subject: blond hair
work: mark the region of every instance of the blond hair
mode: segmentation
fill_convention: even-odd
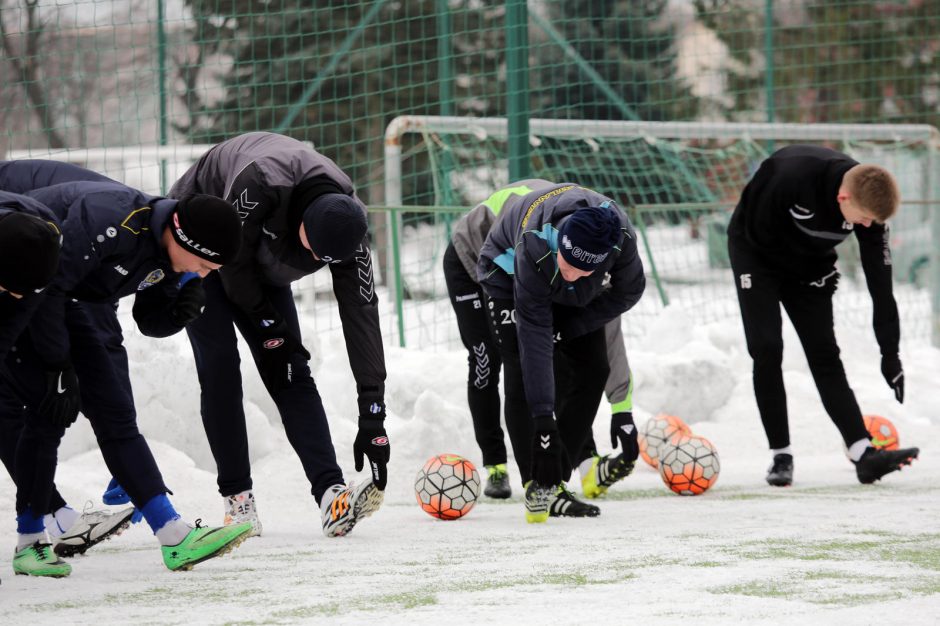
[[[874,215],[878,222],[883,222],[890,218],[896,213],[900,200],[900,192],[895,178],[884,167],[868,164],[861,164],[851,168],[846,172],[843,181],[850,195],[858,206],[865,209]]]

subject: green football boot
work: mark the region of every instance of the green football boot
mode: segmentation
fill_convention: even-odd
[[[161,547],[165,565],[172,571],[181,570],[190,570],[194,565],[211,558],[223,555],[236,547],[250,535],[253,526],[250,522],[220,527],[208,527],[200,525],[201,520],[197,520],[196,525],[183,540],[177,545]]]
[[[69,576],[72,570],[71,566],[57,557],[50,543],[37,542],[21,550],[16,552],[12,563],[15,574],[20,575],[42,576],[59,578]]]
[[[530,480],[525,486],[525,494],[524,498],[525,508],[525,515],[527,523],[542,523],[548,520],[549,516],[549,507],[554,498],[557,491],[557,486],[544,487],[538,484],[534,480]]]

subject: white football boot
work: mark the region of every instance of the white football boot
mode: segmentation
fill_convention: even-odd
[[[113,512],[105,510],[93,510],[88,506],[77,520],[63,533],[54,539],[53,548],[56,555],[66,557],[83,554],[91,547],[103,541],[119,534],[128,527],[135,510],[132,506]]]
[[[250,522],[253,527],[247,537],[261,536],[262,532],[262,525],[258,516],[257,506],[252,491],[248,490],[231,496],[224,497],[224,507],[225,511],[223,525],[227,526]]]
[[[378,489],[371,481],[367,481],[357,487],[353,484],[346,486],[339,484],[331,486],[322,497],[320,506],[323,531],[327,537],[343,536],[349,533],[359,521],[371,515],[379,509],[384,499],[384,492]]]

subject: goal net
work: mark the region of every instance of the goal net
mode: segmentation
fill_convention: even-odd
[[[649,285],[641,302],[625,316],[624,328],[631,337],[643,334],[665,313],[686,315],[696,323],[714,322],[737,315],[737,304],[727,258],[725,228],[741,190],[760,162],[776,149],[792,143],[814,143],[838,149],[860,161],[881,164],[898,176],[904,205],[891,223],[896,289],[905,338],[930,338],[936,263],[932,215],[937,203],[935,166],[938,132],[928,125],[878,125],[624,122],[532,119],[530,123],[531,176],[559,182],[576,182],[610,196],[630,211],[639,235]],[[404,346],[460,346],[439,264],[449,236],[449,227],[465,207],[471,207],[508,182],[506,119],[415,116],[394,119],[386,131],[385,177],[386,205],[401,208],[389,231],[400,244],[397,259],[389,259],[388,270],[401,279],[397,289],[391,289]],[[844,276],[835,302],[840,322],[871,326],[871,305],[852,238],[840,248],[839,267]]]

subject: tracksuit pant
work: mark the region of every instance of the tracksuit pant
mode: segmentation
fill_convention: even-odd
[[[832,298],[837,287],[838,274],[833,266],[820,267],[816,280],[801,281],[768,264],[746,243],[729,237],[729,251],[742,317],[748,351],[753,360],[753,382],[758,407],[770,449],[781,449],[790,445],[787,407],[782,371],[783,350],[781,304],[791,320],[804,350],[813,377],[825,409],[840,432],[847,447],[861,439],[869,439],[856,398],[847,381],[834,331]]]
[[[217,273],[211,273],[202,281],[207,297],[203,314],[186,328],[194,352],[201,392],[201,414],[209,445],[217,465],[219,490],[222,496],[233,495],[252,488],[249,454],[249,445],[244,412],[240,360],[235,329],[239,331],[256,357],[262,341],[247,316],[235,307],[228,298]],[[306,360],[302,355],[295,354],[292,361],[293,381],[289,387],[272,395],[281,417],[289,441],[299,457],[317,503],[331,485],[344,483],[343,473],[337,463],[328,423],[322,401]],[[265,293],[279,314],[286,320],[292,332],[300,339],[298,316],[290,286],[268,286]]]
[[[608,361],[610,372],[605,387],[604,393],[611,406],[612,413],[631,412],[633,408],[632,401],[633,381],[625,346],[621,323],[621,316],[607,323],[604,327]],[[577,464],[597,454],[597,447],[592,433],[574,462]]]
[[[66,307],[66,324],[71,344],[71,360],[78,378],[81,397],[81,412],[89,419],[107,467],[126,491],[134,504],[140,508],[156,496],[168,492],[149,447],[137,427],[135,410],[120,325],[113,305],[67,302]],[[4,363],[4,381],[21,401],[22,426],[13,460],[13,474],[17,487],[16,510],[19,515],[29,509],[36,517],[51,512],[53,505],[63,502],[54,485],[58,446],[65,431],[39,415],[36,411],[46,392],[45,372],[33,346],[28,328]],[[16,408],[8,399],[4,408]]]
[[[588,440],[609,373],[604,327],[581,336],[563,339],[555,344],[553,359],[555,386],[555,415],[560,437],[567,455],[564,481],[569,480],[571,468],[579,461],[580,452]],[[532,448],[534,433],[532,416],[525,398],[513,301],[500,299],[488,299],[487,312],[503,361],[508,433],[523,485],[532,478]],[[566,314],[572,314],[571,309],[566,309]]]
[[[461,340],[468,353],[467,397],[476,440],[482,452],[483,464],[487,466],[507,463],[507,453],[500,421],[500,409],[499,380],[502,363],[500,354],[490,328],[483,290],[470,276],[461,262],[453,245],[449,244],[443,256],[444,277],[448,292],[456,317]]]

